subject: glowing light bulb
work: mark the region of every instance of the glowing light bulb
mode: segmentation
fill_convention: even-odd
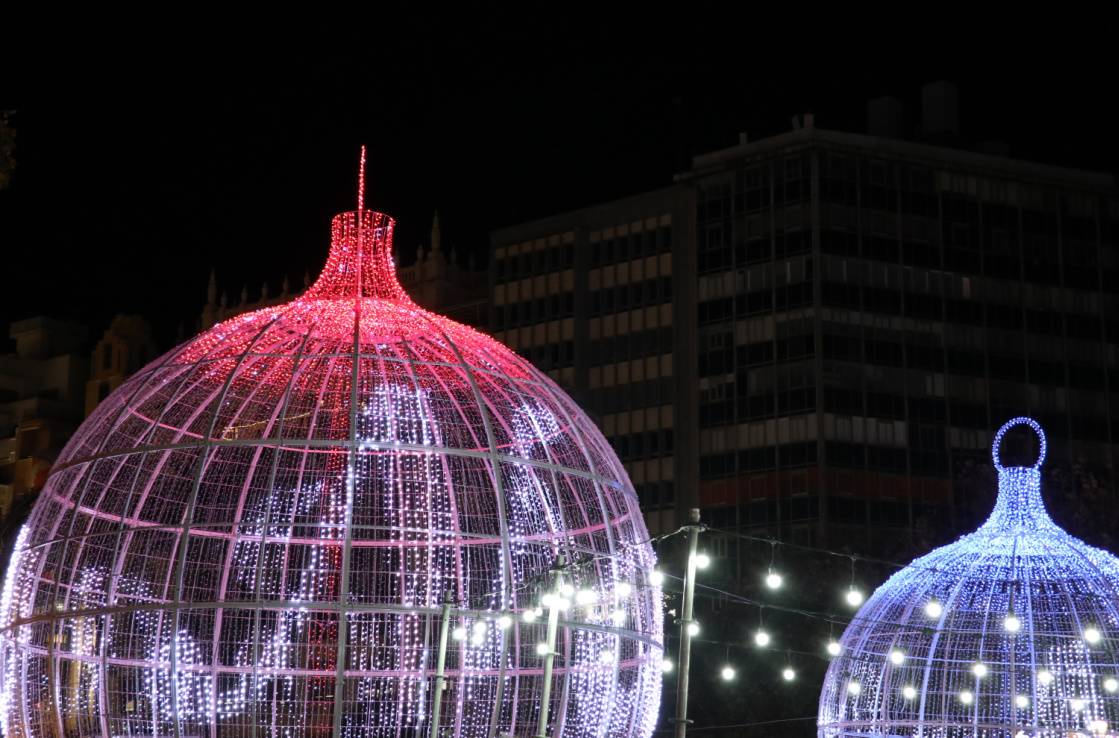
[[[1085,701],[1080,698],[1073,698],[1069,700],[1069,705],[1072,710],[1078,712],[1082,711],[1085,707]]]
[[[965,705],[969,705],[973,703],[974,699],[974,695],[971,691],[965,690],[959,694],[960,702]]]
[[[940,617],[943,612],[943,607],[937,600],[930,600],[925,606],[924,611],[927,617],[935,619]]]
[[[754,642],[759,647],[765,647],[771,643],[771,637],[765,630],[759,629],[754,636]]]
[[[536,620],[537,616],[534,610],[530,609],[525,609],[522,613],[521,617],[523,621],[527,623],[531,623]]]
[[[689,636],[694,636],[698,635],[700,631],[700,627],[698,623],[693,621],[689,623],[686,628],[686,631]]]
[[[893,649],[889,654],[889,660],[895,665],[899,665],[903,664],[905,660],[905,656],[904,652],[899,649]]]
[[[552,609],[556,607],[561,598],[561,597],[553,593],[547,593],[542,596],[541,601],[542,606],[549,609]]]
[[[782,676],[785,681],[792,681],[796,678],[796,673],[794,669],[790,667],[786,667],[782,672]]]
[[[648,573],[648,581],[650,585],[658,587],[662,585],[664,581],[664,573],[657,569],[654,569]]]
[[[853,587],[848,590],[845,596],[845,599],[848,605],[852,607],[857,607],[861,605],[864,600],[864,596],[862,592],[856,588]]]
[[[1040,684],[1047,686],[1051,684],[1054,680],[1053,673],[1046,669],[1042,669],[1037,674],[1037,679]]]
[[[625,610],[619,609],[615,609],[611,614],[611,622],[616,627],[621,627],[625,624],[626,618],[626,614]]]
[[[978,662],[973,665],[971,669],[972,673],[979,679],[985,678],[988,674],[988,668],[983,662]]]
[[[544,656],[548,654],[550,650],[546,642],[539,642],[535,648],[537,655]]]
[[[498,617],[496,621],[498,627],[503,630],[506,630],[511,627],[512,623],[512,618],[507,615],[503,615]]]
[[[701,570],[707,569],[711,563],[711,558],[706,552],[698,552],[693,559],[696,567]]]
[[[466,628],[462,626],[459,626],[453,629],[452,635],[453,639],[457,641],[461,641],[465,639],[467,634]]]
[[[597,601],[598,597],[595,591],[587,589],[581,589],[575,595],[575,601],[577,605],[584,606],[590,605]]]
[[[615,588],[615,592],[619,598],[624,599],[629,597],[632,592],[632,584],[623,581],[616,584]]]
[[[674,668],[673,662],[666,659],[662,659],[661,664],[661,669],[662,673],[671,673]]]
[[[856,681],[850,681],[847,685],[847,690],[850,695],[855,696],[859,695],[861,692],[861,684]]]
[[[902,694],[905,700],[911,700],[916,697],[917,693],[916,689],[913,686],[907,685],[902,688]]]
[[[559,590],[559,594],[565,597],[569,597],[574,594],[575,590],[574,586],[570,583],[565,582],[560,585]]]
[[[476,621],[473,625],[473,630],[474,634],[484,633],[487,627],[485,621]]]
[[[721,675],[722,679],[726,681],[730,681],[734,679],[736,675],[736,670],[728,665],[723,667],[721,671]]]
[[[605,650],[599,653],[599,658],[600,662],[604,664],[613,664],[616,659],[615,653],[610,650]]]
[[[475,631],[471,637],[471,644],[475,646],[481,646],[485,639],[485,635],[484,631]]]
[[[783,577],[779,574],[771,570],[770,569],[765,578],[765,583],[768,588],[774,590],[779,589],[783,583]]]
[[[827,643],[826,650],[829,655],[833,657],[839,656],[842,652],[842,647],[836,640],[832,640]]]
[[[1114,693],[1119,690],[1119,680],[1114,677],[1107,677],[1103,682],[1103,687],[1107,692]]]
[[[1107,721],[1100,719],[1090,721],[1089,725],[1089,729],[1095,733],[1101,735],[1107,732],[1108,728],[1108,724]]]
[[[566,612],[570,608],[571,604],[571,600],[566,597],[560,597],[555,604],[556,609],[562,612]]]
[[[1084,630],[1083,635],[1084,641],[1090,645],[1095,645],[1099,643],[1102,638],[1102,635],[1099,629],[1093,626],[1090,626]]]
[[[1020,694],[1015,697],[1015,703],[1018,708],[1023,709],[1027,708],[1029,705],[1029,697],[1023,694]]]
[[[1003,623],[1004,629],[1009,633],[1013,634],[1017,633],[1021,630],[1022,624],[1021,620],[1015,614],[1010,614],[1005,617]]]

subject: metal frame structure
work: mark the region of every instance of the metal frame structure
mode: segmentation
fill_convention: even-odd
[[[7,736],[308,736],[489,738],[536,733],[545,686],[538,644],[546,637],[547,621],[536,618],[542,599],[563,610],[558,619],[548,735],[649,738],[659,709],[662,648],[660,590],[645,580],[655,561],[634,492],[617,457],[590,420],[551,380],[494,339],[415,306],[397,282],[391,257],[393,219],[364,208],[360,193],[357,210],[334,217],[331,256],[309,292],[289,303],[235,317],[194,338],[140,371],[107,399],[67,445],[17,542],[0,603],[0,716]],[[555,562],[569,561],[563,580],[581,592],[575,603],[550,590]],[[439,725],[430,725],[435,684],[443,684]]]
[[[1041,468],[1046,452],[1045,434],[1034,420],[1022,417],[1009,420],[994,437],[993,458],[1000,489],[992,515],[978,530],[915,561],[883,584],[860,610],[839,641],[842,650],[829,667],[821,695],[818,720],[820,738],[873,735],[938,737],[977,736],[1054,736],[1111,733],[1119,723],[1119,558],[1089,546],[1059,528],[1047,514],[1041,495]],[[1017,424],[1031,427],[1040,439],[1039,459],[1030,467],[1003,467],[998,449],[1005,433]]]

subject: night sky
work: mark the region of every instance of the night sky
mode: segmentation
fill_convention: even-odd
[[[285,274],[298,286],[306,269],[314,275],[326,254],[331,215],[353,207],[358,146],[370,146],[368,205],[398,217],[397,258],[410,264],[437,208],[446,244],[484,260],[490,229],[670,183],[693,154],[734,144],[740,130],[755,139],[789,130],[791,115],[811,111],[822,128],[862,131],[867,98],[887,93],[904,99],[908,127],[918,122],[920,84],[944,78],[960,85],[963,137],[970,141],[1002,139],[1016,156],[1107,172],[1119,171],[1110,61],[1087,42],[1076,56],[1026,44],[962,58],[957,37],[925,50],[833,37],[827,48],[792,33],[790,25],[764,43],[758,27],[715,17],[702,24],[671,18],[646,26],[597,17],[511,16],[494,11],[458,17],[382,19],[381,25],[338,19],[331,25],[308,24],[299,36],[260,27],[250,34],[178,27],[176,34],[130,34],[126,40],[99,36],[8,52],[0,82],[0,109],[16,110],[18,170],[11,190],[0,192],[0,234],[6,274],[0,321],[45,314],[82,320],[98,336],[115,312],[142,313],[154,322],[161,345],[169,346],[181,326],[191,334],[204,299],[209,270],[216,266],[220,287],[236,302],[244,283],[254,299],[266,279],[275,293]]]

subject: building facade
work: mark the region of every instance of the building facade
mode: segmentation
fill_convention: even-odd
[[[89,375],[89,359],[84,347],[86,329],[79,325],[44,317],[12,322],[9,335],[15,344],[15,352],[0,355],[0,533],[6,537],[9,514],[24,508],[43,485],[51,465],[82,419],[86,380]]]
[[[1051,459],[1075,457],[1110,470],[1119,436],[1119,193],[1111,176],[1069,170],[936,145],[814,128],[810,118],[794,131],[697,157],[671,188],[496,231],[491,235],[494,333],[539,364],[592,409],[628,467],[653,531],[676,525],[688,507],[698,504],[711,524],[772,532],[804,543],[940,525],[954,516],[953,478],[987,447],[992,429],[1026,408],[1050,430]]]

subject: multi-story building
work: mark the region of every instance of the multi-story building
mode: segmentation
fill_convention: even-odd
[[[871,103],[872,136],[817,129],[810,116],[788,133],[699,156],[669,189],[495,231],[491,236],[494,332],[546,369],[592,409],[627,465],[653,529],[663,529],[697,503],[714,524],[767,530],[796,541],[852,540],[852,531],[911,530],[952,519],[954,477],[962,466],[987,451],[991,432],[1007,418],[1027,411],[1046,425],[1052,461],[1075,457],[1109,469],[1119,440],[1119,194],[1113,178],[946,146],[956,129],[955,90],[942,83],[926,88],[922,141],[901,140],[900,104],[884,99]]]
[[[6,520],[13,509],[22,508],[41,487],[54,460],[82,419],[86,380],[89,375],[89,358],[82,348],[87,334],[83,326],[43,317],[38,317],[11,323],[9,336],[15,341],[15,353],[0,355],[0,534],[6,534]]]
[[[122,384],[124,380],[154,359],[158,351],[148,320],[136,315],[116,315],[94,349],[91,356],[90,375],[86,383],[85,402],[85,417],[89,416],[101,401]]]

